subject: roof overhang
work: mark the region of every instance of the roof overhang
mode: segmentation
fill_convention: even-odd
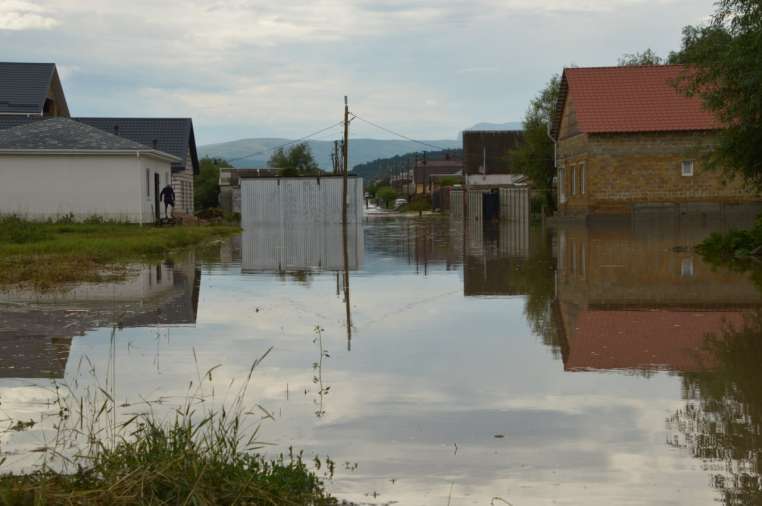
[[[60,149],[0,149],[0,156],[8,155],[21,156],[122,156],[143,156],[167,162],[171,164],[181,161],[178,157],[156,150],[114,150]]]

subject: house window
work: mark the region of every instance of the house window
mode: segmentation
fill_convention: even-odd
[[[686,161],[682,161],[682,176],[687,176],[685,177],[693,176],[694,174],[694,161],[692,160],[684,160]]]
[[[681,277],[694,277],[694,264],[693,259],[694,258],[691,257],[682,259],[681,264]]]
[[[558,180],[557,182],[558,186],[559,200],[561,204],[565,203],[566,199],[565,195],[566,193],[565,186],[564,168],[559,166],[558,173]]]
[[[571,195],[575,195],[576,194],[577,184],[577,168],[576,166],[572,166],[571,171],[572,178],[571,179]]]
[[[580,193],[584,195],[586,191],[586,166],[583,162],[580,166]]]
[[[150,189],[150,169],[146,169],[146,189],[147,191],[146,196],[150,198],[151,194]]]

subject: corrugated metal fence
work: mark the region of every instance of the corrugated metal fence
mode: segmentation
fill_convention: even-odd
[[[530,216],[529,188],[524,187],[518,188],[500,188],[500,216],[501,220],[521,221],[528,221]]]
[[[338,177],[307,178],[303,177],[293,178],[281,177],[279,178],[253,178],[241,180],[241,217],[243,226],[252,223],[277,223],[281,224],[318,223],[334,224],[341,223],[342,205],[342,180]],[[363,187],[361,178],[351,177],[348,181],[348,202],[347,223],[361,223],[363,215]]]

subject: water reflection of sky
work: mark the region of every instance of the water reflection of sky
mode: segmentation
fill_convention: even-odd
[[[214,384],[221,398],[231,381],[246,374],[252,362],[272,346],[273,350],[256,372],[251,402],[260,404],[276,417],[264,422],[260,438],[275,444],[274,453],[292,446],[336,460],[338,473],[330,486],[340,497],[363,503],[428,505],[487,504],[497,496],[513,504],[706,504],[716,496],[700,463],[683,449],[667,445],[665,421],[685,404],[679,372],[642,363],[602,370],[566,372],[580,313],[600,308],[602,286],[618,300],[636,295],[640,304],[648,292],[633,291],[638,272],[610,277],[596,261],[631,250],[659,262],[680,264],[686,237],[638,237],[631,229],[598,231],[572,229],[556,233],[510,229],[469,231],[446,221],[386,220],[366,224],[364,254],[358,270],[350,273],[352,325],[351,352],[348,348],[344,301],[337,289],[337,273],[304,268],[298,273],[241,273],[240,259],[247,244],[226,245],[220,259],[202,264],[195,325],[128,326],[116,333],[116,400],[182,396],[197,373],[194,352],[202,370],[222,363],[214,373]],[[45,386],[45,380],[1,379],[0,395],[7,417],[34,417],[45,394],[35,383]],[[67,376],[75,376],[85,356],[101,367],[110,360],[110,328],[88,330],[72,341],[66,368]],[[564,339],[536,335],[527,319],[527,304],[542,296],[533,268],[546,269],[548,319],[560,320]],[[32,431],[4,435],[3,449],[17,448],[11,464],[28,462],[22,451],[38,444]],[[747,290],[747,280],[727,274],[717,279],[695,259],[694,270],[710,284]],[[586,244],[586,278],[578,279],[581,268],[570,274],[564,259],[573,243]],[[312,366],[320,357],[314,326],[324,328],[322,380],[330,389],[321,401]],[[529,244],[526,251],[510,247],[517,235]],[[650,311],[664,301],[656,294]],[[357,463],[357,470],[345,470],[346,463]],[[707,294],[709,309],[717,302]]]

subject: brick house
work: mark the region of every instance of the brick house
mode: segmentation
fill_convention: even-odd
[[[680,95],[673,84],[686,69],[680,65],[585,68],[566,68],[563,73],[560,94],[551,128],[551,135],[556,144],[556,160],[559,215],[626,214],[649,208],[692,209],[721,209],[725,206],[755,202],[760,198],[746,188],[740,179],[727,181],[720,171],[706,169],[703,158],[712,147],[722,126],[716,117],[704,108],[700,98]]]

